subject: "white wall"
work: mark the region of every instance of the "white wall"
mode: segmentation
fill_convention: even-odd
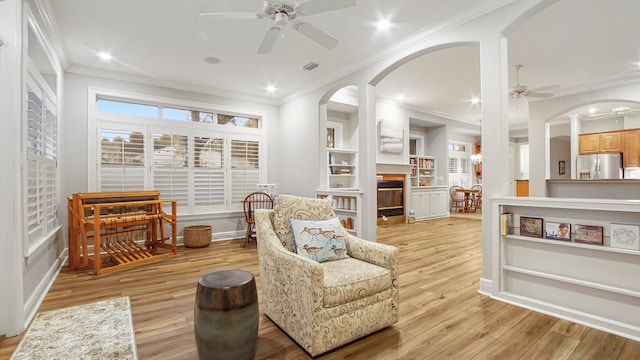
[[[571,159],[571,146],[570,139],[566,136],[558,136],[550,138],[550,158],[549,169],[550,179],[571,179],[571,170],[573,166],[573,162]],[[563,175],[559,173],[559,161],[564,161],[565,171]]]

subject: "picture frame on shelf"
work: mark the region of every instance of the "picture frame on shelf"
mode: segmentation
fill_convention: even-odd
[[[611,223],[610,226],[610,246],[614,248],[626,249],[633,250],[640,250],[640,225],[625,224]]]
[[[599,226],[576,224],[574,226],[574,241],[577,243],[582,243],[598,245],[603,245],[603,227]]]
[[[565,241],[571,241],[571,224],[567,223],[545,222],[545,238],[548,239],[558,240]]]
[[[543,234],[543,219],[541,218],[532,217],[520,216],[520,235],[523,236],[542,238]]]

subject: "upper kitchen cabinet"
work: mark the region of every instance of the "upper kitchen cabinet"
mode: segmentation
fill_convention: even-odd
[[[624,167],[636,167],[640,166],[640,130],[636,129],[630,130],[623,131],[623,157]]]
[[[579,155],[587,154],[591,154],[605,152],[622,152],[622,137],[620,131],[613,132],[598,133],[584,134],[579,134]]]

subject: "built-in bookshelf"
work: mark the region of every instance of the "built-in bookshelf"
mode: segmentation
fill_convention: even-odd
[[[350,233],[355,236],[358,236],[358,233],[361,226],[361,219],[360,212],[362,193],[357,191],[316,191],[316,197],[320,198],[324,198],[330,195],[333,200],[333,208],[335,213],[340,219],[342,226]]]
[[[410,173],[411,185],[412,187],[431,186],[435,184],[436,176],[436,158],[432,156],[409,156],[409,162],[411,166],[411,175]]]
[[[328,149],[327,153],[328,173],[328,179],[327,183],[329,189],[348,190],[357,190],[358,186],[357,177],[357,159],[358,153],[354,150],[350,150]]]
[[[493,264],[493,274],[492,297],[635,339],[640,339],[640,316],[629,316],[629,314],[640,314],[640,283],[637,278],[640,268],[640,202],[616,200],[539,198],[492,198],[492,211],[501,220],[495,222],[495,237],[491,256]]]

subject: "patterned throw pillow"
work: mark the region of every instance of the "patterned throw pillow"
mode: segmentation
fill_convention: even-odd
[[[338,217],[326,220],[314,221],[290,219],[291,227],[293,234],[297,253],[316,261],[321,262],[348,258],[346,247],[343,235],[343,230]]]
[[[332,197],[320,198],[310,198],[292,195],[282,194],[279,199],[272,214],[272,221],[274,230],[284,246],[291,252],[296,252],[294,238],[291,230],[290,219],[307,220],[326,220],[336,217],[332,205]]]

